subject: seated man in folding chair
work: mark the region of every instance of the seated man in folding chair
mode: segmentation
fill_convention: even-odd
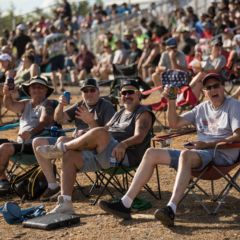
[[[5,171],[7,168],[10,157],[22,151],[22,144],[24,141],[24,146],[23,153],[34,154],[32,147],[32,139],[39,134],[43,133],[44,129],[53,125],[54,120],[53,117],[54,109],[51,103],[47,98],[52,94],[53,90],[48,84],[45,80],[39,77],[35,77],[30,80],[30,82],[22,85],[23,91],[31,98],[26,100],[18,101],[13,100],[12,95],[15,90],[9,90],[9,86],[5,83],[3,89],[4,99],[3,99],[5,107],[9,110],[21,114],[20,121],[20,125],[17,140],[15,141],[11,141],[7,139],[0,139],[0,192],[6,192],[9,190],[10,184],[5,173]]]
[[[50,213],[74,213],[71,198],[77,171],[86,172],[91,172],[111,168],[110,161],[111,156],[126,166],[137,166],[141,160],[145,150],[150,146],[152,128],[155,118],[152,112],[147,107],[140,104],[141,93],[140,93],[138,83],[134,80],[127,80],[122,82],[121,91],[121,100],[123,104],[123,108],[117,112],[105,127],[99,127],[91,129],[83,135],[67,143],[59,142],[55,145],[38,146],[37,153],[50,159],[58,158],[62,158],[61,196],[58,197],[58,204]]]
[[[92,128],[101,126],[105,126],[113,116],[115,112],[114,108],[111,102],[104,99],[100,97],[100,90],[96,80],[92,78],[89,78],[84,81],[81,86],[81,92],[82,100],[74,104],[66,109],[63,108],[69,105],[66,98],[62,94],[59,98],[59,103],[54,113],[54,120],[61,124],[69,122],[74,122],[76,128],[74,132],[72,137],[60,137],[58,141],[62,141],[66,142],[78,137]],[[44,173],[48,182],[48,187],[45,191],[40,198],[41,201],[47,201],[56,196],[60,191],[60,187],[57,181],[53,170],[53,166],[51,162],[43,156],[39,156],[37,152],[35,154],[36,158]],[[55,144],[59,138],[55,137],[38,137],[33,140],[33,146],[34,150],[41,145]]]
[[[153,172],[154,168],[157,164],[168,165],[173,168],[177,169],[177,174],[171,198],[166,207],[155,211],[155,215],[156,219],[160,220],[164,226],[170,227],[174,226],[174,220],[177,206],[182,198],[191,178],[191,169],[201,170],[212,161],[216,144],[220,142],[240,142],[240,113],[239,109],[240,103],[233,98],[224,96],[224,83],[221,76],[212,72],[203,78],[204,91],[208,100],[200,104],[190,111],[179,116],[176,111],[176,99],[171,93],[169,96],[169,89],[165,89],[164,93],[169,97],[168,113],[168,119],[170,127],[175,128],[181,128],[186,125],[195,124],[197,131],[198,141],[191,143],[188,150],[160,149],[151,148],[147,150],[139,167],[138,168],[132,183],[128,191],[119,201],[114,203],[103,201],[99,203],[100,207],[107,212],[121,218],[128,219],[131,217],[130,213],[130,208],[133,201],[141,189],[149,180]],[[216,162],[213,164],[227,166],[237,161],[239,153],[239,149],[221,149],[216,152]]]

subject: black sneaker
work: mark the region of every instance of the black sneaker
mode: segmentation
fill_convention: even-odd
[[[161,221],[162,224],[167,227],[173,227],[174,225],[174,221],[175,215],[171,207],[170,206],[166,206],[166,207],[161,209],[157,209],[154,214],[155,218]]]
[[[60,186],[59,186],[54,189],[47,188],[43,194],[41,195],[40,200],[41,201],[48,201],[55,197],[58,197],[56,196],[60,195]]]
[[[130,208],[126,208],[123,204],[121,200],[115,201],[116,202],[111,202],[103,201],[103,200],[99,202],[99,207],[108,213],[113,214],[114,216],[122,218],[126,220],[131,219],[131,212]]]

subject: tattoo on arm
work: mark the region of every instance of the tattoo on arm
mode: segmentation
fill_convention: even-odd
[[[140,131],[144,131],[144,133],[147,129],[148,131],[150,127],[149,123],[150,122],[146,120],[148,119],[143,119],[140,124],[139,127]]]

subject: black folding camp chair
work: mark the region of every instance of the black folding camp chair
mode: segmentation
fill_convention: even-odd
[[[94,188],[102,186],[102,188],[96,199],[94,200],[92,204],[95,205],[105,192],[108,192],[114,199],[115,195],[111,190],[110,187],[111,187],[115,190],[122,195],[127,191],[130,185],[131,180],[134,178],[134,174],[137,170],[137,166],[135,167],[127,167],[122,164],[122,162],[120,162],[117,167],[112,167],[108,169],[105,169],[95,172],[96,176],[96,180],[94,182],[93,180],[93,185],[90,191],[91,192]],[[155,199],[160,200],[161,198],[160,180],[159,175],[158,169],[156,166],[155,170],[156,174],[157,189],[157,193],[154,192],[151,187],[147,184],[144,187],[145,190],[152,195]]]

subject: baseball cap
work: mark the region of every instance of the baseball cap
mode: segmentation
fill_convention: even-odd
[[[6,53],[4,53],[0,55],[0,61],[11,61],[12,60],[11,56]]]
[[[23,31],[26,29],[25,25],[23,24],[19,24],[17,27],[18,30]]]
[[[98,84],[96,80],[97,79],[91,78],[87,79],[86,80],[82,82],[80,89],[81,90],[87,87],[90,87],[99,88]]]
[[[139,90],[139,84],[136,79],[126,79],[128,80],[123,80],[121,85],[121,89],[126,86],[132,86]]]
[[[223,85],[225,80],[224,77],[219,74],[215,73],[210,73],[208,74],[204,77],[202,81],[203,85],[204,86],[205,86],[208,80],[213,79],[218,81]]]
[[[166,47],[172,48],[173,47],[177,47],[177,42],[176,38],[169,38],[164,42],[166,43]]]

